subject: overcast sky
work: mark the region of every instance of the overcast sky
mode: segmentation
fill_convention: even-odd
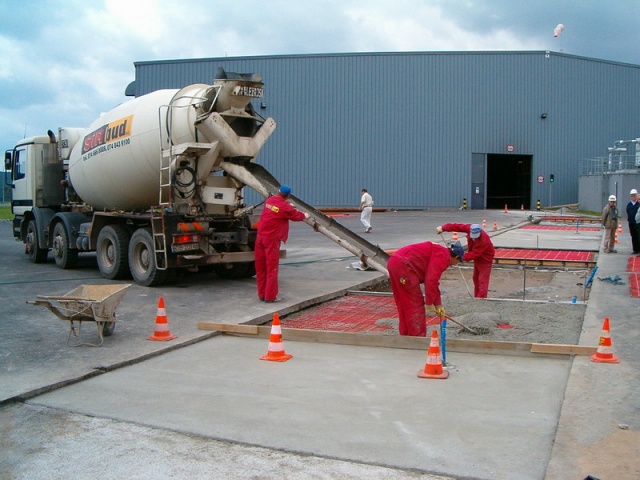
[[[534,0],[264,0],[260,1],[138,0],[0,0],[0,145],[6,150],[23,137],[43,134],[60,126],[86,127],[101,113],[125,101],[124,90],[135,77],[133,62],[172,59],[290,54],[360,52],[548,50],[625,63],[640,64],[640,0]],[[556,39],[552,34],[559,23],[566,27]]]

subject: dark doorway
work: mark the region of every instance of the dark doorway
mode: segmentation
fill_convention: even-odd
[[[510,209],[519,209],[523,207],[530,210],[531,194],[532,155],[487,154],[487,196],[486,209],[500,209],[506,206]]]

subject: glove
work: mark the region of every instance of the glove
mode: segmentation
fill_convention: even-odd
[[[310,218],[310,215],[309,214],[305,212],[304,214],[305,218],[306,219]]]
[[[438,226],[437,228],[436,226],[436,233],[439,234],[443,233],[443,229],[442,226]]]
[[[437,316],[441,318],[440,319],[444,318],[446,315],[444,307],[441,305],[439,305],[435,307],[435,311]]]
[[[426,305],[425,310],[426,315],[429,316],[435,316],[437,315],[436,311],[436,307],[433,305]]]

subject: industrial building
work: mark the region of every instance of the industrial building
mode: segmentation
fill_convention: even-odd
[[[337,207],[359,205],[361,187],[370,190],[378,207],[414,209],[462,207],[464,201],[469,209],[522,208],[590,202],[598,211],[612,188],[634,183],[634,180],[613,180],[584,166],[586,161],[607,154],[607,149],[620,139],[634,139],[640,135],[640,66],[549,51],[498,52],[437,52],[357,53],[213,58],[135,62],[135,80],[127,88],[127,95],[138,96],[162,88],[178,88],[191,83],[211,83],[218,66],[229,72],[262,74],[265,96],[252,103],[260,116],[274,118],[278,126],[257,160],[282,182],[292,186],[296,195],[313,205]],[[633,161],[628,171],[635,179],[636,167]],[[582,175],[586,174],[586,191],[581,192]],[[246,193],[250,202],[254,192]]]

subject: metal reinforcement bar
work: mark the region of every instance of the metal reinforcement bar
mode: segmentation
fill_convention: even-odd
[[[533,249],[497,247],[494,259],[494,264],[503,266],[507,265],[516,266],[578,268],[593,268],[597,263],[597,251],[585,250]]]
[[[309,218],[304,221],[318,232],[322,234],[356,256],[364,266],[368,266],[388,276],[387,265],[389,254],[340,224],[320,211],[307,204],[292,194],[289,200],[292,205],[302,212],[309,214]],[[265,197],[277,194],[281,184],[261,165],[249,162],[241,163],[225,162],[219,167],[227,173]]]

